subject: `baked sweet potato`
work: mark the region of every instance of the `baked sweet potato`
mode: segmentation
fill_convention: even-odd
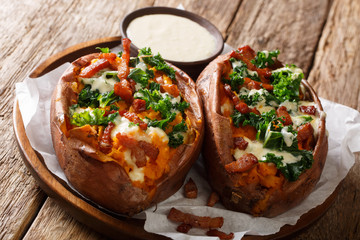
[[[294,65],[283,65],[277,58],[279,51],[265,51],[257,53],[247,45],[215,59],[202,72],[196,82],[197,90],[203,101],[205,120],[205,139],[202,152],[205,159],[209,182],[214,191],[218,193],[225,207],[232,210],[248,213],[257,216],[273,217],[282,213],[298,204],[309,195],[319,179],[326,160],[328,145],[325,126],[325,115],[320,102],[315,92],[303,77],[302,71]]]
[[[130,40],[123,39],[124,50],[121,57],[113,53],[109,53],[108,49],[101,49],[102,53],[94,53],[75,60],[62,76],[53,94],[51,108],[51,131],[54,148],[60,164],[71,184],[82,194],[101,206],[114,212],[131,216],[169,197],[180,188],[188,171],[200,154],[204,128],[204,124],[201,101],[195,89],[195,85],[189,76],[175,66],[165,63],[159,55],[154,56],[148,48],[141,49],[137,58],[130,58]]]

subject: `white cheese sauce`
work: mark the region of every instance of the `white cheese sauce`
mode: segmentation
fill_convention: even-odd
[[[165,59],[176,61],[183,61],[185,62],[201,60],[211,56],[215,50],[215,38],[206,29],[195,22],[183,17],[166,14],[152,14],[134,19],[129,25],[127,29],[127,35],[133,42],[133,44],[140,48],[146,47],[150,47],[155,55],[158,51],[162,56]]]
[[[258,160],[265,160],[264,156],[268,153],[272,153],[276,155],[277,156],[283,156],[284,159],[281,161],[285,164],[288,164],[297,162],[301,160],[301,156],[295,156],[287,152],[282,152],[265,148],[263,147],[263,143],[255,141],[251,141],[251,140],[245,137],[244,139],[248,142],[248,146],[245,150],[241,150],[237,148],[236,147],[233,155],[235,159],[239,159],[244,153],[251,153],[256,156]]]
[[[138,168],[135,163],[136,163],[136,159],[132,156],[131,151],[129,149],[124,152],[124,159],[128,165],[132,168],[132,171],[129,172],[129,178],[133,181],[138,181],[143,182],[144,180],[144,167]]]
[[[115,79],[111,78],[106,78],[106,73],[112,73],[117,71],[104,71],[99,77],[87,78],[83,78],[79,79],[85,84],[87,84],[91,85],[91,91],[100,90],[98,91],[102,94],[114,90],[114,85],[117,81]]]

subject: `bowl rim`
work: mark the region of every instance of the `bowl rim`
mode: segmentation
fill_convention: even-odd
[[[200,60],[194,61],[186,61],[186,62],[170,60],[164,58],[164,60],[169,62],[177,66],[187,66],[204,64],[209,62],[216,58],[223,51],[224,45],[224,39],[220,31],[208,20],[194,13],[188,11],[170,7],[152,6],[138,9],[127,14],[122,20],[120,25],[120,29],[122,37],[126,38],[128,37],[126,31],[131,21],[139,17],[147,15],[162,14],[166,14],[173,15],[186,18],[191,20],[203,27],[215,38],[215,50],[213,54],[209,57]],[[131,48],[136,52],[140,49],[131,42]]]

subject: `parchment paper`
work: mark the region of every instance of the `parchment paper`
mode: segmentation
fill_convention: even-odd
[[[265,235],[276,233],[283,225],[288,224],[294,225],[302,214],[323,203],[331,194],[353,165],[355,160],[354,153],[360,151],[360,113],[353,109],[321,98],[324,110],[327,114],[326,124],[329,134],[329,148],[327,160],[321,178],[314,191],[298,206],[279,216],[272,218],[253,217],[249,215],[226,210],[219,202],[213,207],[206,207],[206,202],[211,190],[205,179],[205,173],[201,156],[187,176],[193,178],[199,188],[198,199],[184,199],[182,188],[168,199],[158,204],[157,209],[151,208],[145,211],[146,215],[145,231],[152,232],[165,235],[174,239],[216,239],[216,237],[204,237],[205,231],[197,229],[191,229],[188,234],[176,233],[177,224],[169,221],[166,217],[170,208],[175,207],[185,212],[191,213],[202,216],[224,216],[224,226],[219,230],[235,233],[235,239],[241,239],[244,234]],[[54,88],[61,75],[70,64],[66,63],[42,77],[34,79],[28,77],[22,82],[16,84],[16,94],[27,135],[33,148],[39,152],[44,157],[45,163],[49,170],[67,182],[66,178],[57,161],[52,145],[49,120],[50,98]],[[230,48],[226,45],[225,52]]]

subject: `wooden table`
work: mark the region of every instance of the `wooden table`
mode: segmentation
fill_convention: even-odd
[[[199,1],[181,0],[170,1],[160,0],[95,1],[73,0],[64,1],[36,0],[17,1],[11,0],[1,0],[0,17],[0,131],[2,146],[0,152],[0,239],[104,239],[106,238],[75,220],[41,190],[23,163],[13,134],[12,123],[15,83],[21,81],[36,66],[51,55],[77,43],[109,36],[116,36],[120,34],[119,25],[122,18],[128,13],[139,8],[149,6],[164,6],[177,7],[181,2],[186,9],[202,16],[218,27],[227,43],[232,46],[250,45],[259,50],[266,49],[272,50],[278,48],[282,53],[280,59],[286,62],[295,64],[304,69],[308,79],[320,96],[356,109],[360,111],[360,0],[311,0],[287,1],[275,0],[271,1],[237,0],[203,0]],[[301,232],[292,235],[292,239],[360,239],[360,159],[357,153],[356,163],[344,181],[334,203],[323,217]]]

